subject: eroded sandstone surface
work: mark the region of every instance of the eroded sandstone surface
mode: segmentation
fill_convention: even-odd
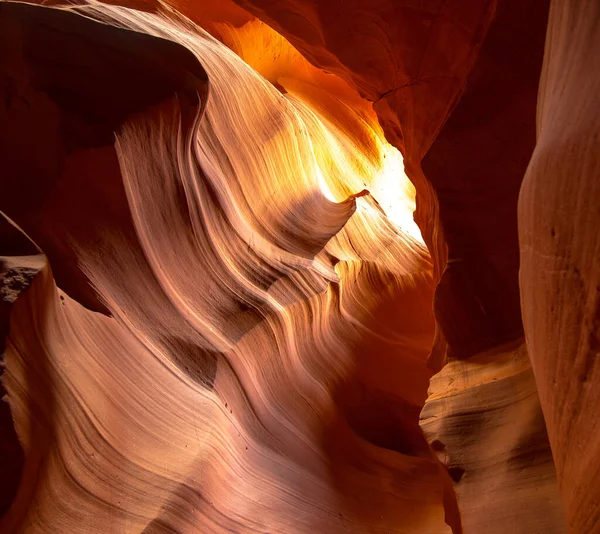
[[[600,533],[595,402],[598,395],[598,203],[600,104],[600,9],[596,2],[485,0],[442,2],[293,0],[64,2],[52,0],[43,5],[0,2],[1,90],[0,173],[2,184],[0,242],[6,401],[2,414],[2,532],[181,532],[566,533]]]

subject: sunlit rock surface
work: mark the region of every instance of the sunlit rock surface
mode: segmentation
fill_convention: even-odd
[[[284,35],[317,66],[340,75],[371,102],[389,141],[403,152],[408,175],[417,188],[417,210],[414,217],[432,254],[435,278],[441,278],[435,301],[435,314],[441,331],[433,350],[430,365],[437,371],[446,359],[445,340],[449,345],[449,356],[466,357],[522,337],[518,282],[517,194],[535,143],[535,108],[547,19],[548,1],[436,1],[418,5],[403,1],[238,0],[239,4],[256,13]]]
[[[413,220],[414,192],[403,171],[401,154],[388,145],[368,103],[356,110],[342,98],[302,79],[269,83],[220,42],[174,13],[155,15],[98,5],[68,11],[8,4],[2,6],[5,23],[21,38],[37,20],[46,28],[73,27],[65,50],[76,50],[85,30],[100,38],[119,38],[135,49],[138,35],[118,27],[176,41],[195,54],[199,62],[168,62],[175,72],[160,73],[145,65],[165,86],[171,82],[176,96],[155,95],[152,106],[121,108],[114,146],[94,137],[94,143],[56,152],[56,173],[37,177],[43,184],[35,211],[24,203],[5,203],[3,210],[47,252],[50,263],[13,307],[5,381],[26,464],[17,496],[1,525],[4,530],[69,532],[147,531],[404,532],[451,532],[445,523],[441,475],[417,424],[430,373],[425,365],[433,334],[431,263]],[[59,119],[53,135],[58,147],[66,143],[61,114],[69,111],[87,126],[92,86],[69,86],[82,106],[73,111],[46,89],[47,71],[24,52],[14,72],[28,72],[19,90],[31,90]],[[121,59],[106,52],[100,68],[104,84],[120,84],[111,64]],[[13,142],[13,158],[24,175],[32,173],[31,165]],[[141,36],[163,53],[183,54],[172,44]],[[69,269],[64,289],[56,289],[53,265]],[[73,70],[86,56],[72,53]],[[110,25],[96,25],[80,13]],[[348,87],[349,99],[360,100]]]
[[[597,532],[599,506],[594,484],[596,357],[598,252],[594,247],[598,121],[598,9],[594,2],[552,4],[539,99],[538,88],[548,17],[548,1],[436,2],[418,6],[400,1],[249,0],[213,2],[125,0],[118,5],[50,0],[46,7],[0,2],[0,46],[12,52],[2,56],[0,168],[4,194],[0,209],[9,218],[0,229],[4,301],[0,325],[7,334],[4,382],[12,414],[2,411],[4,488],[1,532],[267,532],[530,533]],[[517,234],[517,196],[529,163],[520,202]]]

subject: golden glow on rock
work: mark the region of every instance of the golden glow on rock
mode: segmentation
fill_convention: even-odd
[[[16,307],[7,354],[7,388],[27,458],[23,490],[1,526],[12,532],[27,524],[34,531],[86,532],[160,532],[162,527],[185,533],[231,532],[447,534],[439,473],[417,424],[430,373],[425,364],[433,336],[431,265],[427,252],[411,224],[415,193],[403,173],[401,155],[387,144],[371,107],[340,80],[311,67],[281,38],[254,20],[237,29],[223,24],[210,29],[223,43],[167,8],[160,16],[92,2],[77,10],[100,21],[172,40],[193,51],[207,73],[211,88],[196,86],[203,105],[195,107],[182,94],[128,120],[117,133],[116,154],[132,231],[126,232],[108,210],[96,210],[87,240],[66,239],[85,274],[111,313],[109,317],[89,311],[56,286],[48,265]],[[61,186],[77,187],[80,169],[77,165]],[[102,151],[80,154],[82,168]]]
[[[384,160],[382,166],[371,182],[371,193],[383,209],[390,220],[397,225],[405,232],[413,238],[423,243],[421,232],[414,220],[413,215],[415,208],[415,190],[413,185],[405,175],[402,155],[396,148],[383,141],[381,145]]]
[[[281,90],[294,97],[289,99],[300,107],[299,101],[318,117],[311,131],[311,140],[318,160],[325,170],[317,170],[320,188],[328,199],[338,202],[364,189],[369,191],[390,220],[415,240],[423,243],[420,230],[412,218],[415,208],[415,188],[404,172],[403,158],[399,151],[387,142],[371,104],[362,98],[346,82],[335,76],[327,74],[311,65],[287,40],[261,21],[254,19],[238,27],[221,23],[210,25],[208,29],[243,59],[247,64]],[[332,175],[326,171],[333,166],[332,160],[336,160],[342,169]],[[367,204],[359,201],[357,205],[358,209],[367,209]],[[355,163],[344,167],[344,161]]]

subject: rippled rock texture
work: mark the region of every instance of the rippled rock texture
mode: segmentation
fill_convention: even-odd
[[[235,3],[134,0],[112,5],[92,1],[73,5],[0,3],[1,80],[0,131],[2,296],[1,320],[6,338],[4,383],[10,410],[2,412],[4,464],[2,532],[188,532],[553,533],[599,531],[600,496],[595,486],[598,311],[597,199],[600,72],[599,9],[593,0],[580,3],[512,0],[411,3],[402,1],[242,0]]]

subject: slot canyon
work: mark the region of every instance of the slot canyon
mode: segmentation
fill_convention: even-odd
[[[0,353],[0,533],[97,534],[143,533],[380,534],[600,534],[600,0],[41,0],[30,3],[0,0]]]

